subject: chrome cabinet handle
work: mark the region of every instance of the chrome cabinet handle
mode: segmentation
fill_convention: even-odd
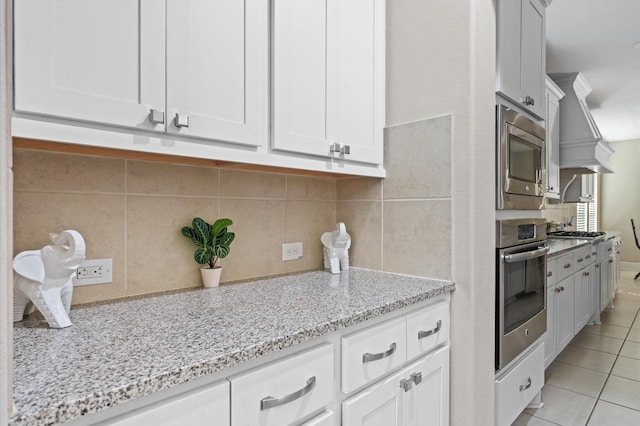
[[[588,272],[583,272],[583,276],[588,276],[591,274]]]
[[[587,255],[586,254],[585,259],[590,259],[591,257],[591,255]]]
[[[260,411],[275,407],[281,406],[300,398],[310,392],[315,388],[316,382],[316,378],[317,377],[313,376],[308,379],[306,385],[301,389],[288,395],[281,397],[274,397],[268,396],[260,400]]]
[[[553,276],[553,275],[552,271],[548,271],[547,273],[547,277],[549,277]]]
[[[363,354],[362,358],[362,362],[365,363],[374,361],[382,359],[391,356],[396,350],[396,344],[395,342],[390,345],[390,347],[387,351],[379,353],[374,354],[368,353]]]
[[[336,143],[331,143],[329,147],[330,152],[340,152],[340,144]]]
[[[607,251],[607,252],[611,252],[612,250],[612,248],[608,248]]]
[[[613,260],[609,260],[609,263],[613,263]]]
[[[174,125],[177,127],[189,127],[189,115],[187,114],[183,114],[177,113],[175,114]]]
[[[438,320],[435,328],[431,330],[422,331],[422,330],[418,332],[418,339],[421,339],[429,336],[439,332],[441,328],[442,322],[441,320]]]
[[[508,263],[513,263],[527,260],[531,260],[543,256],[549,251],[549,247],[545,247],[533,251],[521,253],[512,254],[508,254],[504,256],[504,260]]]
[[[416,386],[420,384],[422,381],[422,373],[420,372],[416,373],[412,373],[410,376],[410,378]]]
[[[345,155],[349,155],[350,153],[350,146],[348,145],[343,145],[345,146],[341,147],[340,152]]]
[[[528,95],[525,96],[525,97],[521,99],[521,103],[523,103],[526,105],[535,105],[535,99]]]
[[[562,289],[558,287],[558,289],[557,287],[554,291],[557,293],[563,292],[562,291]]]
[[[406,392],[408,392],[412,387],[412,382],[411,380],[403,379],[400,382],[400,388],[401,388]]]
[[[164,115],[164,111],[153,109],[151,109],[148,117],[150,122],[154,124],[164,124],[165,120]]]
[[[564,269],[567,269],[571,267],[571,265],[572,264],[568,263],[564,265]]]
[[[532,381],[531,377],[528,377],[528,379],[526,385],[520,385],[519,389],[521,392],[526,390],[529,389],[532,383]]]
[[[579,263],[583,262],[583,258],[578,258],[580,259],[577,259],[578,264]]]

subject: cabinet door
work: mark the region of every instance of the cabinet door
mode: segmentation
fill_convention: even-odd
[[[384,0],[311,0],[303,2],[292,0],[273,1],[273,53],[273,134],[272,147],[275,149],[380,164],[382,160],[382,143],[384,119]],[[331,152],[331,144],[349,145],[349,153]]]
[[[404,370],[390,376],[378,383],[373,385],[351,398],[343,402],[342,407],[342,425],[347,426],[400,426],[404,425],[404,406],[406,394],[400,387],[400,383],[404,378]]]
[[[149,116],[151,109],[157,110],[159,118],[165,111],[165,3],[146,0],[135,2],[127,0],[23,0],[15,2],[15,111],[149,130],[164,131],[164,122],[150,123]]]
[[[200,426],[211,425],[214,418],[215,424],[222,426],[230,424],[230,406],[229,383],[226,381],[199,389],[161,401],[150,406],[99,424],[105,426],[166,426],[179,425]]]
[[[590,201],[593,199],[594,179],[595,174],[584,174],[580,176],[581,182],[581,196],[584,201]]]
[[[526,106],[535,114],[541,117],[545,116],[544,90],[545,64],[545,9],[539,0],[523,0],[522,6],[521,57],[521,96],[524,97],[528,96],[532,98],[532,103]]]
[[[544,344],[545,352],[544,356],[545,370],[557,356],[555,336],[555,302],[556,286],[547,288],[547,297],[546,295],[547,305],[547,328],[544,337]]]
[[[517,102],[520,98],[521,82],[520,43],[522,0],[498,0],[497,5],[498,10],[497,17],[497,46],[498,62],[496,80],[497,78],[497,91],[512,99]]]
[[[233,1],[217,0],[168,0],[167,5],[167,107],[168,113],[167,132],[256,146],[265,145],[268,135],[268,21],[268,2],[261,0]]]
[[[449,347],[444,347],[426,356],[406,369],[408,377],[413,383],[412,389],[406,393],[406,426],[412,426],[428,425],[433,426],[445,426],[449,424]]]
[[[555,311],[554,315],[555,323],[556,353],[559,354],[574,337],[574,274],[557,284],[554,294],[555,299],[554,304]]]
[[[574,296],[574,333],[577,334],[586,324],[591,316],[591,297],[590,293],[591,283],[591,275],[590,268],[586,268],[583,270],[578,272],[575,277]]]
[[[546,146],[547,162],[546,175],[547,179],[546,186],[546,198],[560,199],[559,147],[559,100],[548,91],[545,96],[546,98]]]

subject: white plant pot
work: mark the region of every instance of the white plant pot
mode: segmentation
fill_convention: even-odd
[[[206,288],[218,287],[221,277],[222,267],[216,267],[212,269],[208,268],[200,268],[203,283]]]

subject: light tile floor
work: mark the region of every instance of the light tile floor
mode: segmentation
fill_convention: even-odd
[[[640,314],[640,279],[634,283],[635,271],[623,271],[613,309],[606,309],[601,316],[602,324],[587,326],[578,334],[548,368],[545,374],[545,385],[542,391],[544,407],[536,410],[527,409],[514,421],[513,426],[585,426],[632,426],[640,425]]]

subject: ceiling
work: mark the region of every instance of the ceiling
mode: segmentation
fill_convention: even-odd
[[[546,33],[547,39],[547,73],[581,72],[593,90],[586,99],[593,116],[604,139],[609,142],[634,139],[640,140],[640,0],[554,0],[547,9]]]

